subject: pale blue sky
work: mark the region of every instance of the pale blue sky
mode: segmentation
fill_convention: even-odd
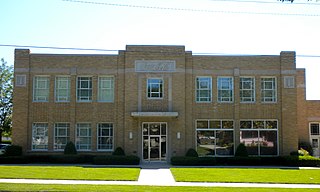
[[[185,45],[186,49],[195,53],[252,54],[265,55],[278,54],[282,51],[296,51],[298,55],[314,55],[319,57],[297,57],[297,67],[306,68],[307,76],[307,99],[320,99],[320,74],[320,3],[312,2],[312,6],[307,0],[297,0],[292,4],[279,2],[275,0],[245,0],[245,2],[238,0],[126,0],[86,0],[80,3],[75,0],[0,0],[1,15],[0,20],[0,45],[24,45],[60,47],[88,48],[118,50],[124,50],[126,45],[138,44],[163,45]],[[107,54],[110,52],[62,50],[30,48],[32,53],[84,53]],[[8,47],[0,46],[0,58],[4,58],[8,63],[13,64],[14,47]]]

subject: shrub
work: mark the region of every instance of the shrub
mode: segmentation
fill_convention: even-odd
[[[121,156],[125,156],[125,152],[124,151],[121,147],[117,147],[113,153],[111,154],[114,155]]]
[[[21,156],[22,154],[22,147],[17,145],[9,145],[11,146],[7,146],[5,150],[5,156]]]
[[[248,157],[248,153],[246,147],[243,143],[240,143],[237,148],[235,154],[236,157]]]
[[[77,151],[75,146],[73,142],[71,141],[69,141],[66,145],[64,150],[64,154],[68,155],[73,154],[77,154]]]
[[[299,149],[301,150],[295,151],[290,152],[290,155],[293,156],[310,156],[309,152],[308,151],[303,149],[304,148]]]
[[[117,155],[109,155],[107,156],[98,156],[94,157],[93,162],[94,164],[99,165],[138,165],[140,162],[140,158],[136,156],[130,155],[131,156]]]
[[[198,157],[198,154],[196,150],[191,148],[189,149],[188,150],[185,156],[188,157]]]
[[[303,149],[309,152],[310,155],[313,155],[313,150],[311,144],[308,142],[299,142],[299,147],[297,148],[302,149]]]

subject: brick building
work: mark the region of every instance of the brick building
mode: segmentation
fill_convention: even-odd
[[[190,148],[195,148],[201,156],[233,156],[238,143],[245,143],[250,155],[265,156],[287,155],[297,149],[299,141],[313,142],[314,146],[319,145],[320,103],[305,100],[305,74],[303,69],[297,69],[295,63],[295,52],[282,52],[278,55],[258,56],[240,56],[194,55],[182,46],[127,46],[125,50],[121,50],[115,55],[31,54],[29,50],[19,48],[15,52],[15,83],[14,94],[13,139],[14,144],[23,146],[24,153],[61,153],[67,141],[73,141],[79,153],[92,153],[99,154],[110,153],[117,147],[122,147],[127,154],[137,155],[144,161],[168,161],[172,156],[183,155]]]

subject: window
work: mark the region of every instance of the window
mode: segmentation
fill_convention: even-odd
[[[15,82],[15,86],[18,87],[25,87],[26,85],[26,75],[16,75]]]
[[[261,78],[261,101],[264,102],[276,102],[277,100],[277,96],[276,98],[277,93],[276,84],[276,78],[274,77],[264,77],[266,78]]]
[[[114,78],[112,77],[99,77],[99,81],[98,96],[98,101],[103,102],[113,102],[114,100]]]
[[[92,150],[91,149],[91,124],[89,123],[79,123],[77,124],[76,141],[76,146],[77,150],[84,151]]]
[[[98,150],[106,150],[111,151],[113,148],[113,124],[111,123],[99,123],[98,126]]]
[[[211,77],[197,77],[196,80],[196,101],[199,102],[211,102],[212,98],[212,81]]]
[[[45,76],[36,76],[34,77],[33,90],[33,101],[40,102],[47,102],[49,97],[49,77]]]
[[[69,102],[70,100],[70,77],[64,77],[60,76],[62,77],[56,77],[55,88],[55,98],[56,102]]]
[[[294,76],[285,76],[284,79],[284,88],[295,88],[295,80]]]
[[[240,77],[240,102],[255,102],[255,82],[254,78],[250,77]]]
[[[150,98],[155,98],[155,99],[159,98],[163,98],[163,80],[158,78],[149,78],[151,79],[147,79],[147,97]]]
[[[92,101],[92,77],[78,77],[77,82],[77,101],[81,102]]]
[[[319,123],[311,123],[310,126],[310,134],[313,135],[320,135],[319,128]]]
[[[234,120],[197,120],[196,123],[197,147],[197,151],[200,156],[227,156],[234,155],[234,132],[233,134],[234,126]]]
[[[66,145],[70,140],[70,124],[68,123],[57,123],[55,124],[54,135],[54,150],[64,150],[64,149]]]
[[[218,101],[221,102],[233,102],[233,78],[231,77],[218,77],[218,96]]]
[[[33,123],[32,128],[32,150],[47,150],[48,148],[48,123]]]
[[[257,155],[261,156],[266,155],[278,155],[278,121],[276,120],[241,120],[240,123],[240,142],[244,144],[246,147],[249,155]]]

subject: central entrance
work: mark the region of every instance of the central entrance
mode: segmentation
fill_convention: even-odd
[[[166,143],[167,137],[167,123],[161,122],[145,122],[143,123],[142,124],[142,135],[143,145],[142,143],[143,151],[143,160],[146,161],[166,161],[167,145],[167,141]]]

